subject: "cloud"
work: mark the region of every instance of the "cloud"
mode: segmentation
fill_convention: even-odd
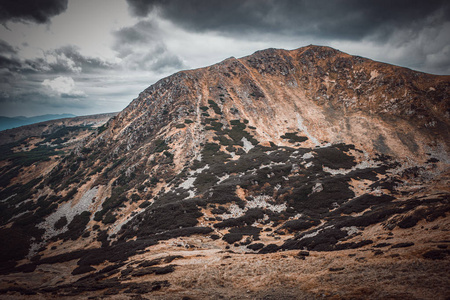
[[[68,45],[54,50],[50,50],[45,52],[43,62],[44,67],[50,71],[56,73],[68,72],[79,73],[88,73],[96,71],[110,69],[114,67],[114,64],[99,58],[84,56],[80,53],[77,47]]]
[[[52,80],[47,79],[42,82],[42,85],[50,90],[51,93],[57,93],[60,97],[65,98],[83,98],[87,96],[83,91],[77,90],[75,85],[75,81],[70,77],[60,76]]]
[[[0,68],[4,68],[22,74],[36,73],[61,74],[71,74],[90,73],[105,70],[110,70],[116,67],[115,63],[99,58],[86,56],[82,55],[77,47],[69,45],[56,49],[47,50],[43,52],[42,57],[38,57],[31,59],[22,60],[18,55],[17,50],[7,43],[1,40],[0,41]]]
[[[321,0],[314,1],[302,0],[235,0],[221,1],[199,0],[192,1],[158,0],[147,1],[143,0],[127,0],[131,11],[134,15],[143,17],[154,11],[159,13],[163,17],[192,30],[199,31],[218,31],[224,33],[267,33],[305,35],[312,35],[324,37],[342,38],[354,40],[368,36],[375,35],[379,38],[385,38],[393,28],[419,28],[433,22],[441,23],[449,19],[450,11],[450,4],[444,0],[415,1],[407,0],[392,1],[388,0],[367,1],[353,0],[339,0],[335,1]],[[440,15],[438,19],[429,19],[436,15]]]
[[[115,32],[114,31],[115,41],[113,48],[117,53],[118,57],[122,59],[122,66],[127,69],[132,70],[140,70],[161,72],[169,70],[181,69],[184,65],[180,58],[167,49],[164,39],[163,33],[156,23],[151,21],[141,21],[133,26],[123,28]]]
[[[49,22],[51,18],[64,12],[67,8],[68,0],[46,0],[34,1],[12,0],[2,0],[0,3],[0,23],[4,24],[8,21],[19,22],[31,22],[43,24]]]
[[[1,40],[0,41],[0,53],[3,54],[16,54],[17,52],[12,46],[5,41]]]

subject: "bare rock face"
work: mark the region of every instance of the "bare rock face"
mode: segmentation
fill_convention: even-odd
[[[450,77],[426,74],[349,55],[327,47],[310,46],[291,51],[268,49],[240,59],[231,58],[210,67],[180,72],[161,80],[145,90],[124,110],[97,129],[75,134],[67,141],[64,134],[35,137],[2,146],[7,156],[1,163],[0,219],[2,290],[6,294],[26,294],[72,296],[112,295],[124,292],[133,296],[150,294],[155,298],[194,296],[209,299],[218,293],[230,298],[246,293],[253,298],[271,297],[308,299],[324,295],[357,298],[368,293],[348,283],[362,272],[369,278],[375,278],[379,266],[395,264],[409,266],[420,262],[420,267],[408,268],[411,279],[420,273],[434,284],[409,282],[408,288],[397,288],[406,279],[399,275],[397,281],[377,279],[371,294],[375,298],[414,298],[448,294],[448,279],[441,278],[437,261],[448,263],[449,197]],[[334,284],[327,289],[318,287],[328,276]],[[19,275],[22,279],[15,287],[9,283]],[[347,274],[338,280],[332,275],[337,272]],[[309,283],[299,286],[298,275]],[[47,147],[62,144],[59,151]],[[268,275],[263,279],[257,277],[262,271]],[[206,265],[219,271],[207,271]]]

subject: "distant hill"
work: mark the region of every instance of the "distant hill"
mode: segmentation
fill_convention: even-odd
[[[103,125],[111,118],[117,115],[117,111],[113,113],[106,113],[93,115],[54,119],[22,126],[15,128],[0,131],[0,146],[9,143],[13,143],[26,138],[47,136],[48,135],[56,132],[65,127],[91,127],[95,128]]]
[[[13,128],[45,121],[57,119],[68,118],[76,117],[75,115],[71,114],[45,114],[47,115],[43,115],[31,117],[17,116],[19,117],[8,117],[0,116],[0,131]]]

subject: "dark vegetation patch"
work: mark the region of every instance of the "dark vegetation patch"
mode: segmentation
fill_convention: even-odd
[[[431,222],[435,220],[440,217],[445,217],[447,212],[450,210],[450,204],[448,199],[442,198],[433,199],[423,202],[429,207],[423,207],[416,210],[410,215],[405,217],[397,224],[402,229],[414,227],[419,221],[424,220]]]
[[[258,253],[261,254],[273,253],[279,251],[280,249],[280,247],[278,245],[274,244],[269,244],[261,249]]]
[[[288,132],[281,136],[281,138],[286,139],[288,139],[289,143],[303,142],[309,139],[307,137],[297,136],[297,133],[295,132],[290,133]]]
[[[0,171],[0,187],[5,188],[10,184],[11,180],[19,175],[21,168],[20,166],[15,166],[17,167],[7,168],[2,168]]]
[[[184,256],[176,255],[170,255],[172,256],[168,256],[161,258],[157,258],[149,261],[145,261],[139,264],[138,266],[141,267],[148,267],[158,265],[164,263],[169,263],[176,259],[184,258],[182,257]]]
[[[259,234],[261,230],[261,229],[256,227],[250,226],[243,226],[241,227],[236,227],[229,229],[229,233],[225,234],[223,238],[227,243],[232,244],[236,242],[241,240],[244,236],[250,236],[255,240],[259,240]]]
[[[224,235],[222,239],[227,242],[227,243],[232,244],[239,241],[243,238],[243,235],[239,233],[228,233]]]
[[[169,149],[169,147],[164,140],[160,139],[158,139],[154,142],[153,147],[153,153],[159,153]]]
[[[356,162],[353,156],[347,154],[343,151],[348,151],[352,146],[341,144],[340,144],[327,147],[313,150],[318,154],[315,157],[318,162],[323,166],[333,169],[341,169],[339,168],[349,169],[355,166]]]
[[[320,224],[320,220],[308,218],[306,217],[304,218],[297,219],[286,221],[282,227],[282,228],[286,228],[287,230],[291,232],[300,231],[306,230],[314,226],[316,226]]]
[[[231,146],[233,145],[233,141],[225,136],[224,135],[221,135],[213,137],[214,140],[218,141],[221,145],[226,146]],[[232,152],[236,151],[234,147],[229,147],[231,148],[226,147],[227,151]]]
[[[256,221],[263,218],[264,216],[264,212],[262,209],[258,208],[252,208],[248,210],[247,210],[244,216],[239,217],[237,218],[233,218],[227,219],[219,223],[214,224],[214,227],[219,229],[229,227],[238,227],[252,224]]]
[[[23,258],[28,254],[30,242],[30,237],[20,228],[2,228],[0,231],[0,265],[7,264],[9,261],[12,262],[19,260]],[[15,263],[12,264],[15,265]]]
[[[197,176],[193,184],[197,189],[198,192],[203,192],[216,184],[219,180],[215,174],[210,172],[207,171],[209,170],[207,170],[197,175]]]
[[[396,225],[400,226],[398,227],[405,229],[405,228],[409,228],[413,227],[420,221],[420,217],[415,215],[411,215],[406,217]]]
[[[187,126],[184,124],[176,124],[175,127],[178,128],[184,128]]]
[[[33,149],[26,151],[14,152],[13,148],[20,146],[21,143],[15,143],[0,145],[0,153],[2,153],[2,159],[9,161],[15,166],[29,166],[33,164],[45,161],[49,161],[51,156],[58,155],[63,155],[65,152],[54,150],[56,148],[44,145],[40,145]]]
[[[87,273],[93,271],[97,270],[96,269],[90,266],[86,265],[81,265],[83,266],[79,266],[73,270],[71,274],[73,275],[77,275]]]
[[[211,192],[208,193],[202,198],[209,203],[225,204],[230,203],[235,203],[241,207],[245,206],[244,202],[238,197],[237,197],[235,193],[236,187],[235,185],[220,185],[213,187]]]
[[[323,229],[316,235],[311,237],[303,237],[307,234],[312,232],[307,232],[299,236],[298,239],[291,239],[286,241],[281,247],[283,249],[304,249],[318,251],[330,251],[334,249],[338,241],[347,237],[347,233],[339,229],[335,228],[329,228]]]
[[[176,203],[158,204],[159,200],[155,200],[155,204],[142,213],[136,216],[129,222],[129,226],[118,234],[123,238],[127,237],[132,238],[133,236],[144,237],[152,236],[158,234],[168,231],[173,231],[173,234],[182,229],[193,228],[199,223],[197,219],[203,215],[197,205],[199,203],[195,200],[180,201]],[[139,229],[136,231],[132,230],[135,226]],[[189,230],[193,231],[190,229],[182,234],[187,234]]]
[[[224,207],[219,205],[219,206],[212,209],[211,212],[212,213],[216,215],[219,214],[223,214],[228,212],[228,210]]]
[[[58,230],[61,229],[66,225],[67,225],[68,221],[66,217],[64,216],[63,215],[60,219],[55,222],[54,227],[54,228]]]
[[[424,258],[429,259],[436,260],[445,259],[449,254],[450,256],[450,250],[447,250],[438,249],[434,250],[430,250],[424,253],[423,256]]]
[[[69,240],[67,239],[75,240],[79,238],[84,232],[86,228],[86,226],[90,220],[90,217],[91,213],[87,211],[83,211],[82,213],[75,215],[73,219],[68,225],[68,231],[65,232],[60,234],[57,238],[60,238],[64,240]]]
[[[380,196],[369,194],[365,194],[355,198],[345,203],[333,212],[332,214],[349,214],[361,212],[372,206],[377,205],[388,203],[395,199],[395,198],[389,195],[384,194]]]
[[[403,243],[398,243],[391,246],[391,248],[404,248],[413,246],[415,244],[412,242],[401,242]]]
[[[354,193],[350,188],[347,178],[337,177],[325,177],[321,183],[323,189],[319,192],[313,192],[313,183],[306,183],[298,187],[294,187],[292,191],[285,197],[291,207],[292,207],[299,212],[305,212],[309,215],[315,217],[326,213],[336,205],[340,205],[349,199],[354,197]],[[300,182],[308,178],[299,178]]]
[[[206,143],[202,151],[202,160],[199,165],[198,168],[205,166],[207,163],[210,167],[210,169],[214,169],[213,170],[219,166],[223,165],[226,160],[230,158],[231,158],[231,156],[221,151],[220,150],[220,145],[213,143]],[[214,174],[218,175],[217,173]]]
[[[154,266],[146,267],[132,271],[130,275],[136,277],[138,277],[152,274],[159,275],[167,274],[175,271],[175,265],[166,265],[168,266],[160,267]]]
[[[223,124],[219,122],[215,121],[211,121],[210,123],[209,121],[209,126],[205,126],[205,130],[213,130],[219,132],[220,132],[223,126]]]
[[[111,221],[112,213],[116,208],[125,206],[125,203],[129,201],[125,196],[126,190],[126,176],[122,175],[117,181],[116,185],[113,189],[110,197],[106,198],[102,205],[102,209],[94,214],[94,221],[102,221],[106,224]],[[106,220],[104,219],[106,214],[108,216]]]
[[[71,135],[76,134],[81,131],[88,130],[96,130],[89,126],[69,126],[58,129],[57,131],[56,131],[47,135],[44,135],[44,140],[38,144],[42,144],[51,143],[58,144],[62,142],[62,139],[66,139],[68,140],[67,136]]]
[[[235,145],[239,145],[243,146],[242,139],[244,137],[250,142],[254,145],[258,145],[258,142],[251,134],[246,131],[245,130],[246,126],[245,123],[241,123],[240,120],[231,120],[230,122],[231,128],[223,132],[225,133],[234,141]]]
[[[264,244],[262,243],[252,243],[254,244],[247,245],[247,248],[254,251],[257,251],[263,248],[264,246]]]
[[[372,247],[379,248],[386,247],[392,245],[389,243],[380,243],[375,245]]]
[[[208,102],[210,106],[214,111],[216,114],[221,115],[222,115],[222,111],[221,110],[217,104],[217,103],[212,100],[208,100]]]

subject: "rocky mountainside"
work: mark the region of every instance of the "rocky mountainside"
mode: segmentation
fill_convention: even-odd
[[[349,55],[327,47],[310,46],[291,51],[268,49],[240,59],[231,58],[210,67],[180,72],[161,80],[144,91],[125,109],[102,126],[77,140],[68,151],[55,151],[40,159],[24,160],[43,146],[56,142],[57,137],[26,139],[2,146],[7,156],[1,163],[0,221],[1,275],[0,288],[6,296],[33,295],[50,297],[111,296],[124,293],[130,298],[146,296],[160,299],[238,297],[273,299],[330,297],[355,298],[369,295],[373,298],[445,298],[449,291],[449,216],[450,76],[436,76]]]

